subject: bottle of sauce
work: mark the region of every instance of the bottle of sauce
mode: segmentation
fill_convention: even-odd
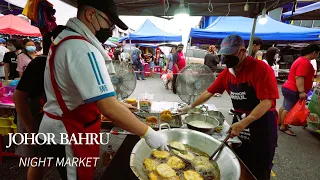
[[[102,155],[103,157],[102,158],[103,164],[106,168],[108,165],[112,160],[115,154],[115,151],[113,151],[112,146],[113,145],[108,145],[107,149]]]

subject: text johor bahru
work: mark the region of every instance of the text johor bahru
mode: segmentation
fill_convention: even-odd
[[[92,145],[97,144],[104,145],[108,144],[109,140],[109,133],[81,133],[71,134],[70,136],[66,133],[60,133],[60,145]],[[5,147],[8,148],[12,146],[12,144],[19,145],[56,145],[55,138],[55,134],[51,133],[9,133],[9,143],[10,144]],[[103,138],[104,135],[106,135],[106,138]]]

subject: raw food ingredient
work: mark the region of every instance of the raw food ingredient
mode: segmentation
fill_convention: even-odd
[[[163,151],[155,150],[152,152],[152,155],[156,158],[161,159],[165,159],[169,157],[170,153],[164,150]]]
[[[148,178],[149,176],[149,180],[158,180],[158,178],[156,174],[152,172],[150,174],[149,172]]]
[[[149,126],[153,125],[158,124],[158,118],[154,116],[150,116],[146,118],[146,124],[150,125]]]
[[[214,125],[211,124],[203,121],[192,121],[188,123],[189,125],[200,128],[209,128],[207,129],[211,128],[214,128]]]
[[[183,143],[175,141],[171,142],[170,141],[170,146],[174,147],[181,150],[185,150],[185,147]],[[172,151],[176,154],[179,154],[179,151],[174,150]]]
[[[172,168],[175,169],[181,169],[185,168],[185,164],[182,160],[175,156],[171,156],[173,157],[169,157],[167,164]]]
[[[200,174],[193,170],[187,170],[189,171],[185,171],[183,174],[184,179],[187,180],[203,180],[203,179]]]
[[[158,162],[149,158],[147,158],[144,160],[144,164],[148,171],[154,171],[159,164]]]
[[[166,178],[174,177],[176,176],[176,172],[168,165],[164,163],[165,164],[161,164],[156,167],[156,171],[161,177]]]

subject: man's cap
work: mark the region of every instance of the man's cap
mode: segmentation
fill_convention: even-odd
[[[4,44],[5,42],[6,44],[6,40],[4,38],[0,38],[0,43]]]
[[[221,48],[218,54],[221,55],[231,55],[235,53],[237,53],[236,52],[240,46],[245,46],[244,41],[239,35],[236,35],[232,34],[223,39],[222,43],[221,44]]]
[[[124,30],[126,30],[128,29],[127,25],[120,20],[118,13],[117,8],[113,0],[105,0],[107,1],[101,0],[78,0],[78,5],[84,5],[92,7],[102,12],[107,15],[110,20],[114,22],[118,27]]]

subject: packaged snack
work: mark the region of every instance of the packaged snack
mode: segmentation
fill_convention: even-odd
[[[140,94],[139,101],[139,105],[141,110],[149,112],[151,111],[152,102],[154,98],[154,94],[144,93],[145,94]]]
[[[135,98],[128,98],[124,101],[127,103],[132,105],[133,106],[137,107],[137,99]]]

